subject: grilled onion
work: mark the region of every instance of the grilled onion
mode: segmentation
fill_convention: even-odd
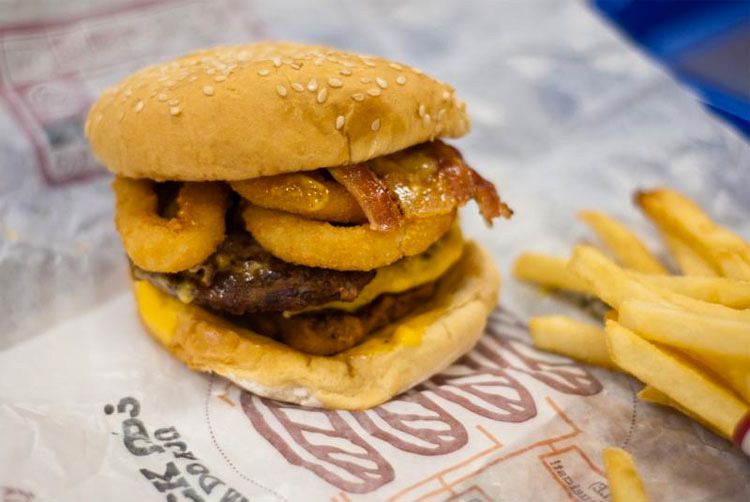
[[[230,187],[256,206],[285,211],[318,220],[345,223],[364,223],[367,219],[356,199],[342,185],[331,179],[326,179],[318,172],[313,172],[285,174],[232,182]]]

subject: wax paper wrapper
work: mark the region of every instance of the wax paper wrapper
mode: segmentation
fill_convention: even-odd
[[[641,384],[626,376],[586,366],[530,348],[525,321],[531,315],[559,312],[586,317],[586,309],[513,281],[508,275],[510,260],[524,248],[565,255],[576,242],[590,238],[574,220],[579,208],[598,208],[619,217],[643,235],[654,250],[662,249],[654,232],[629,203],[634,189],[668,184],[693,197],[725,225],[750,237],[750,153],[747,145],[703,110],[698,102],[620,38],[583,3],[568,1],[317,1],[125,1],[7,2],[0,6],[0,239],[0,501],[389,501],[608,501],[601,448],[618,444],[634,454],[652,500],[750,501],[750,461],[739,450],[685,417],[634,398]],[[126,261],[112,224],[111,176],[93,161],[81,131],[86,109],[103,88],[137,68],[201,47],[273,37],[327,43],[411,63],[455,85],[473,117],[473,133],[456,143],[473,166],[493,181],[517,213],[513,220],[485,229],[472,206],[463,213],[463,227],[492,252],[504,274],[501,300],[478,347],[444,372],[379,408],[357,413],[302,409],[268,401],[243,392],[221,378],[189,371],[147,336],[137,318],[128,285]]]

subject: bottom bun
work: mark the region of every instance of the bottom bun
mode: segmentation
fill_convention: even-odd
[[[467,242],[462,258],[441,278],[435,297],[420,311],[370,335],[360,344],[334,356],[315,356],[296,351],[288,346],[240,327],[197,306],[184,304],[144,281],[134,282],[134,291],[140,315],[148,331],[177,358],[196,370],[214,372],[227,378],[239,386],[257,395],[307,406],[355,410],[366,409],[382,403],[442,370],[472,348],[483,332],[487,317],[497,303],[500,281],[498,272],[490,256],[474,242]]]

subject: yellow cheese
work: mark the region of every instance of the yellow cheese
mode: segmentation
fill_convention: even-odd
[[[423,336],[428,327],[432,326],[446,311],[446,306],[434,306],[426,312],[398,321],[393,325],[387,327],[379,333],[368,335],[365,342],[350,349],[348,353],[353,356],[368,357],[378,353],[389,352],[399,346],[415,347],[421,345]]]
[[[375,278],[369,283],[352,302],[336,301],[314,307],[292,312],[285,312],[286,316],[323,309],[335,309],[350,312],[354,311],[371,302],[379,295],[389,293],[400,293],[435,280],[442,276],[462,255],[464,244],[463,238],[457,222],[443,237],[424,252],[414,256],[407,257],[391,265],[378,269]]]
[[[168,345],[172,338],[176,329],[178,313],[186,308],[185,306],[177,300],[165,294],[155,287],[146,281],[139,281],[134,284],[134,292],[137,304],[143,321],[154,336],[158,338],[161,343]]]

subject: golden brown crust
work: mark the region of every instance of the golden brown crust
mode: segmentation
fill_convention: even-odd
[[[257,394],[284,401],[336,409],[365,409],[378,405],[440,371],[471,348],[481,335],[488,315],[498,300],[499,276],[490,255],[470,241],[461,260],[441,279],[437,293],[424,312],[409,317],[372,335],[361,344],[338,355],[325,357],[303,354],[273,340],[239,328],[197,307],[183,304],[144,283],[136,283],[136,296],[142,317],[149,332],[175,356],[193,369],[214,372],[228,378],[238,385]]]
[[[456,98],[453,88],[410,67],[376,57],[335,50],[324,46],[266,42],[257,44],[217,48],[196,52],[165,64],[145,68],[104,92],[89,112],[85,130],[97,158],[112,171],[122,176],[160,180],[234,180],[357,163],[439,137],[458,137],[468,132],[469,123],[464,104]]]

